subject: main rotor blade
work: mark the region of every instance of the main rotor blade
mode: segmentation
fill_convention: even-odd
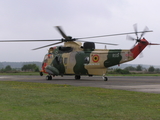
[[[119,44],[108,43],[96,42],[93,43],[101,44],[112,45],[117,45]]]
[[[113,45],[119,45],[117,44],[109,43],[97,42],[93,42],[99,44],[100,44]],[[91,42],[89,41],[83,41],[79,40],[81,41],[77,40],[80,42]]]
[[[47,45],[33,49],[31,50],[35,50],[43,48],[54,45],[62,43],[63,42],[58,42],[56,43]]]
[[[61,27],[59,26],[55,26],[60,33],[63,37],[63,38],[67,39],[68,38],[64,32],[63,31]]]
[[[63,41],[60,39],[49,39],[47,40],[0,40],[0,42],[39,42],[52,41]]]
[[[90,37],[76,38],[77,39],[85,39],[96,38],[103,37],[116,36],[124,35],[131,34],[135,34],[135,32],[130,32],[128,33],[113,34],[108,35],[94,36]],[[154,32],[151,30],[147,30],[149,31],[145,31],[145,32]],[[144,31],[139,31],[139,32],[136,33],[143,33]]]

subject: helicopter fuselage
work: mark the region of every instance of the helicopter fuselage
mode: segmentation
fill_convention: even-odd
[[[119,65],[119,64],[133,60],[136,56],[133,54],[135,53],[139,54],[137,48],[141,47],[140,46],[140,42],[136,47],[135,45],[136,49],[127,50],[117,49],[109,49],[111,50],[105,49],[95,49],[93,43],[86,43],[88,44],[86,48],[85,44],[82,48],[81,43],[75,42],[66,42],[64,46],[61,46],[51,47],[48,52],[45,56],[42,67],[42,71],[40,71],[54,76],[59,75],[63,76],[64,75],[101,75],[106,74],[107,70],[107,68],[115,65]]]

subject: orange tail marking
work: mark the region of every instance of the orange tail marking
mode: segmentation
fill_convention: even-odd
[[[143,38],[144,39],[141,39],[139,43],[133,48],[130,50],[133,54],[133,58],[136,58],[143,50],[148,44],[149,46],[149,44],[147,40]]]

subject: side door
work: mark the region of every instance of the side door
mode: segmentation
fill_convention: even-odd
[[[65,69],[65,74],[74,74],[74,73],[73,69],[76,63],[75,57],[76,53],[77,52],[72,52],[68,53],[64,53],[62,56],[63,58],[63,62]]]

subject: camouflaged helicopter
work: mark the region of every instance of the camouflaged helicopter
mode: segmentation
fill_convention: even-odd
[[[39,75],[43,76],[43,73],[49,74],[46,77],[47,80],[52,80],[52,77],[58,76],[58,75],[62,76],[67,75],[75,75],[75,79],[81,79],[81,75],[86,75],[91,76],[95,75],[102,76],[102,78],[106,81],[109,79],[106,77],[107,69],[108,68],[112,66],[121,64],[132,60],[136,58],[142,51],[147,45],[160,45],[158,44],[150,43],[144,38],[142,38],[145,33],[148,32],[153,32],[146,27],[143,31],[138,32],[137,30],[137,26],[135,23],[134,28],[135,32],[116,34],[106,35],[89,37],[79,38],[72,38],[71,36],[67,36],[64,32],[60,26],[56,26],[56,28],[60,33],[63,37],[62,39],[50,40],[16,40],[0,41],[1,42],[30,42],[51,41],[59,41],[59,42],[40,47],[33,49],[34,50],[40,49],[42,48],[51,46],[65,42],[63,46],[58,46],[50,47],[47,54],[45,56],[42,64],[42,68]],[[101,44],[114,45],[118,45],[116,44],[107,43],[95,42],[82,41],[79,39],[86,39],[102,37],[116,36],[118,35],[125,35],[129,36],[127,38],[131,40],[135,40],[136,42],[133,48],[127,50],[119,49],[96,49],[95,47],[95,43]],[[128,35],[129,34],[135,34],[137,38],[136,39]],[[140,37],[138,37],[138,33],[142,33]],[[83,46],[82,42],[84,42]]]

